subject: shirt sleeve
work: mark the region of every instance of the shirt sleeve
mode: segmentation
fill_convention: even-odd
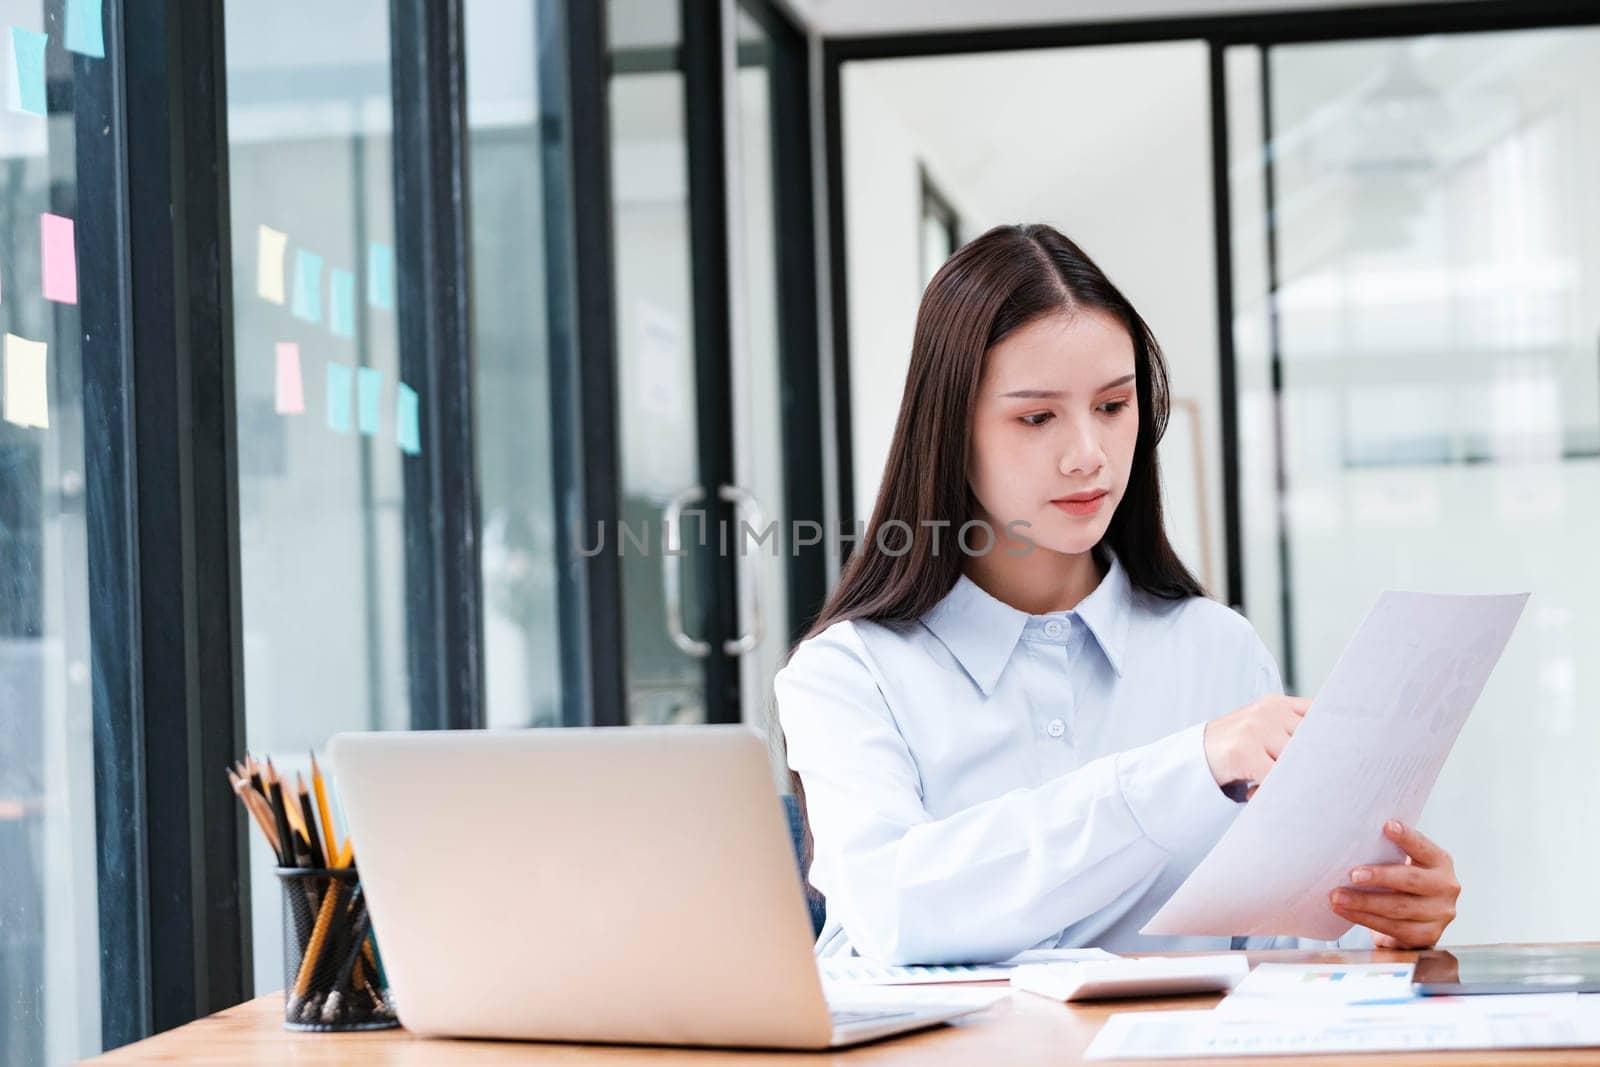
[[[1200,836],[1216,837],[1238,808],[1213,781],[1203,749],[1203,722],[1138,748],[1102,757],[1036,788],[1020,788],[936,820],[924,809],[916,761],[898,727],[859,635],[844,622],[803,643],[773,683],[790,766],[802,779],[814,845],[811,881],[825,896],[857,953],[892,963],[949,963],[1006,959],[1105,907],[1156,872],[1184,842]]]
[[[1251,675],[1247,683],[1248,695],[1243,703],[1247,703],[1268,695],[1285,694],[1285,689],[1277,661],[1252,625],[1250,631],[1254,653],[1252,658]]]

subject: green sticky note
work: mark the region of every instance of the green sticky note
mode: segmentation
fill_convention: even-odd
[[[406,455],[418,455],[421,451],[419,427],[419,399],[416,392],[403,382],[398,385],[397,403],[396,436],[400,448]]]
[[[45,67],[46,34],[13,26],[10,33],[12,64],[10,75],[11,104],[12,110],[44,116],[47,110]]]
[[[378,433],[381,419],[380,406],[382,391],[383,375],[381,371],[370,367],[361,367],[358,372],[357,390],[358,394],[358,424],[360,432],[364,435],[374,435]]]
[[[67,0],[65,42],[67,49],[89,57],[104,58],[105,52],[102,12],[102,0]]]
[[[355,278],[352,272],[340,269],[332,269],[330,273],[330,311],[329,315],[330,327],[334,334],[345,337],[353,337],[355,330]]]
[[[309,322],[318,322],[322,319],[321,283],[323,262],[322,257],[302,248],[296,250],[293,289],[292,313],[297,317]]]
[[[350,366],[331,361],[327,366],[327,426],[336,432],[351,433],[351,399],[353,374]]]
[[[367,300],[372,306],[387,310],[393,310],[395,306],[395,259],[394,250],[390,245],[372,241],[369,245],[367,286]]]

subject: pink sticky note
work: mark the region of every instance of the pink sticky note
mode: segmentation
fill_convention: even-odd
[[[41,254],[44,298],[58,302],[73,304],[78,303],[78,293],[73,219],[46,213],[41,215]]]
[[[278,414],[302,414],[305,410],[299,346],[291,341],[276,344],[276,390],[275,409]]]

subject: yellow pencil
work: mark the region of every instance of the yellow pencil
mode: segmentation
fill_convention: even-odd
[[[295,982],[294,995],[296,999],[303,999],[308,991],[311,980],[341,894],[339,885],[336,881],[324,897]]]
[[[326,849],[330,857],[337,856],[341,851],[341,847],[337,839],[332,821],[323,777],[313,751],[310,755],[313,786]]]

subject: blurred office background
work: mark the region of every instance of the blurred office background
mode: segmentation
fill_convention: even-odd
[[[1581,2],[1407,4],[1340,13],[1305,0],[997,0],[991,3],[817,0],[359,0],[335,6],[231,0],[192,4],[0,0],[0,331],[6,335],[0,492],[0,1065],[63,1063],[281,986],[281,929],[272,859],[242,824],[221,766],[247,747],[293,774],[338,730],[746,721],[765,727],[772,675],[821,603],[878,489],[924,282],[957,245],[999,222],[1049,221],[1077,240],[1130,296],[1165,347],[1176,404],[1161,456],[1173,541],[1213,595],[1246,613],[1278,656],[1292,691],[1313,694],[1380,589],[1534,593],[1522,622],[1450,758],[1421,824],[1454,852],[1464,892],[1452,942],[1597,938],[1600,804],[1589,779],[1599,751],[1595,538],[1600,513],[1600,10]],[[783,538],[723,555],[695,539],[715,522],[779,523]],[[833,535],[797,544],[788,531],[809,521]]]

